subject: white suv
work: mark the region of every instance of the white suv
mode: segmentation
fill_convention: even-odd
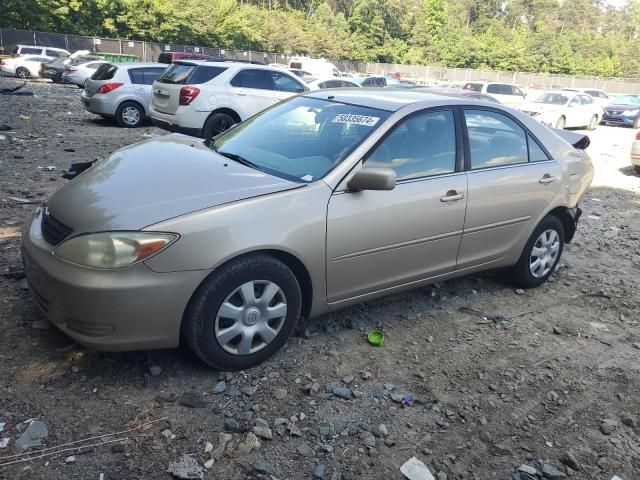
[[[524,103],[526,96],[525,94],[518,86],[510,84],[497,82],[468,82],[463,87],[464,90],[469,90],[490,95],[496,99],[501,103],[509,106],[516,107]]]
[[[247,63],[222,61],[176,61],[154,82],[152,98],[149,111],[152,123],[164,129],[209,139],[235,124],[248,118],[282,100],[308,90],[305,84],[297,78],[279,68]]]

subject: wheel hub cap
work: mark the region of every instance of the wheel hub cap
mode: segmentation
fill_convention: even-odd
[[[534,244],[531,252],[529,268],[532,275],[536,278],[541,278],[547,275],[555,265],[558,258],[558,254],[560,249],[560,239],[558,233],[554,230],[549,229],[543,232],[538,238]]]
[[[231,292],[219,308],[215,319],[214,334],[217,342],[225,351],[237,355],[247,355],[255,353],[270,344],[278,335],[284,324],[287,313],[287,302],[284,293],[280,287],[273,282],[264,280],[256,280],[244,283]]]

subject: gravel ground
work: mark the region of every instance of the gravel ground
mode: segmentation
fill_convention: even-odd
[[[0,464],[22,458],[16,444],[44,422],[48,432],[41,445],[26,452],[130,429],[136,430],[65,447],[92,445],[30,461],[0,467],[0,479],[171,479],[170,468],[210,479],[276,478],[281,479],[401,479],[400,466],[413,455],[424,462],[438,479],[501,479],[564,478],[565,473],[579,479],[640,479],[640,339],[638,279],[640,235],[640,179],[627,162],[634,129],[600,127],[590,134],[597,177],[583,204],[584,217],[574,242],[568,246],[552,281],[535,290],[515,291],[495,272],[454,280],[356,306],[307,322],[281,353],[257,368],[235,374],[210,371],[183,350],[103,354],[85,350],[46,323],[20,284],[20,226],[28,212],[65,182],[59,175],[70,163],[90,160],[117,148],[163,132],[150,126],[128,131],[83,111],[78,88],[30,81],[35,97],[0,96],[0,125],[9,125],[10,144],[0,145],[0,449]],[[375,326],[387,334],[384,348],[369,347],[364,334]],[[13,80],[0,78],[0,88],[18,84]]]

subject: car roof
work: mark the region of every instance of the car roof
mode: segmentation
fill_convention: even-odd
[[[152,67],[158,67],[167,68],[168,64],[153,62],[105,62],[115,65],[119,68],[129,69],[129,68]]]
[[[447,104],[478,104],[487,105],[484,101],[457,94],[455,90],[449,92],[431,91],[415,88],[366,88],[360,89],[344,88],[340,89],[317,90],[308,92],[300,95],[313,98],[328,99],[342,103],[390,111],[396,111],[410,104],[421,103],[426,109],[430,106],[439,106]]]
[[[347,78],[342,77],[328,76],[324,76],[322,77],[315,78],[312,80],[308,82],[311,83],[320,83],[322,82],[334,80],[339,81],[345,81],[351,83],[357,84],[357,82],[355,82]]]
[[[23,44],[19,44],[14,47],[34,48],[47,49],[53,50],[64,51],[66,52],[67,50],[62,48],[56,47],[45,46],[39,45],[41,46],[35,45]]]

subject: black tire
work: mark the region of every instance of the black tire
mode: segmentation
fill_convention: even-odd
[[[597,115],[593,115],[587,127],[587,129],[591,131],[595,130],[599,122],[598,121],[598,117]]]
[[[182,329],[183,337],[193,352],[206,364],[216,369],[225,370],[241,370],[257,365],[271,356],[282,347],[295,329],[301,310],[302,298],[299,284],[293,272],[281,261],[271,256],[263,254],[253,254],[232,261],[224,265],[210,275],[195,292],[185,312]],[[222,347],[214,334],[217,314],[224,301],[239,287],[247,282],[261,280],[273,282],[282,290],[286,299],[287,311],[278,334],[259,351],[244,355],[229,352]]]
[[[553,273],[561,257],[563,251],[565,234],[562,222],[556,217],[552,215],[546,215],[534,230],[526,244],[520,257],[517,264],[512,267],[511,271],[513,283],[517,286],[523,288],[531,288],[539,286],[547,280]],[[531,271],[530,264],[534,247],[542,234],[550,229],[557,233],[559,242],[559,249],[555,260],[547,273],[540,276],[534,276]]]
[[[557,121],[555,127],[555,128],[560,129],[564,129],[566,124],[566,120],[564,116],[561,116]]]
[[[226,130],[238,122],[231,116],[225,113],[213,113],[207,120],[203,128],[203,138],[208,142],[213,138]]]
[[[62,74],[54,74],[53,78],[52,76],[52,81],[55,83],[63,83]]]
[[[639,175],[640,175],[640,166],[636,165],[637,166],[634,166],[636,174]]]
[[[116,120],[119,125],[124,128],[136,128],[143,124],[145,116],[144,108],[138,103],[131,101],[125,101],[119,105],[115,115]],[[137,111],[137,114],[133,113]]]
[[[23,67],[18,67],[16,70],[16,75],[18,78],[25,79],[30,77],[30,73],[29,70]]]

